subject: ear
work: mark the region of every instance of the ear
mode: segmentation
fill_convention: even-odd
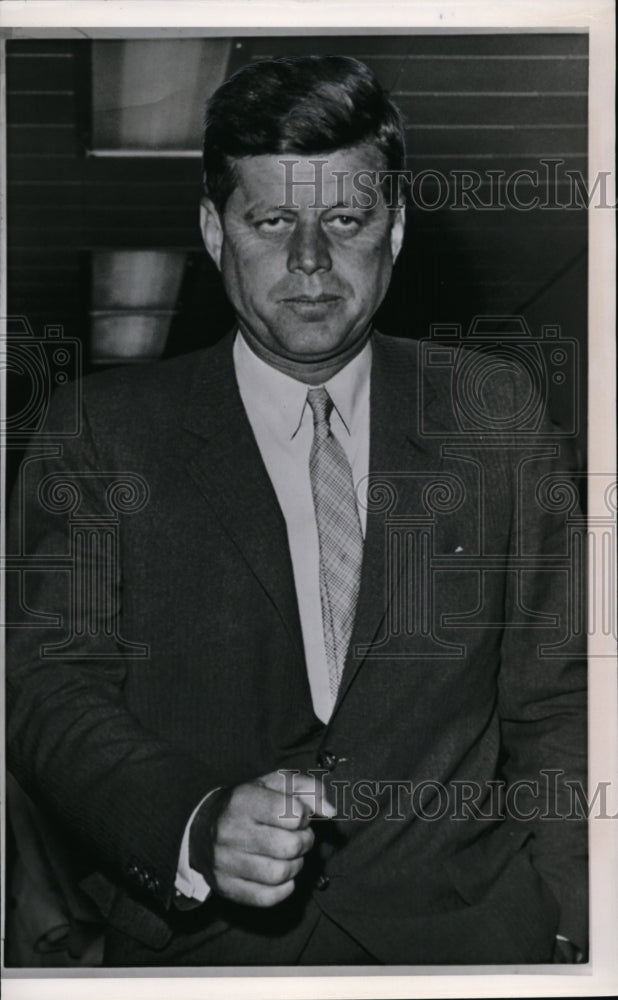
[[[402,246],[405,229],[405,206],[401,205],[394,211],[390,237],[392,258],[394,264],[398,256]]]
[[[212,201],[204,195],[200,202],[200,226],[204,243],[207,250],[210,256],[219,270],[223,240],[223,229],[219,215]]]

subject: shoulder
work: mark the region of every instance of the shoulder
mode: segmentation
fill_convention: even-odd
[[[89,410],[94,413],[103,408],[108,414],[117,410],[132,412],[145,406],[152,415],[162,409],[169,409],[181,405],[192,382],[196,369],[207,362],[211,347],[173,358],[145,363],[126,365],[91,374],[83,378],[81,385],[82,400]]]
[[[374,331],[372,341],[374,349],[378,354],[391,361],[414,365],[418,362],[419,352],[419,341],[415,339],[403,338],[383,334],[378,331]]]
[[[420,355],[419,346],[419,341],[385,335],[376,331],[372,336],[373,359],[373,373],[382,388],[395,391],[401,390],[408,393],[417,382]]]
[[[232,355],[221,342],[214,346],[169,359],[137,364],[130,364],[87,375],[74,385],[63,387],[55,392],[51,401],[46,427],[47,433],[63,435],[63,428],[77,425],[78,431],[72,436],[84,442],[91,438],[96,449],[103,454],[131,451],[135,453],[149,451],[155,439],[163,447],[176,436],[184,420],[189,400],[199,374],[217,367],[225,369],[224,358]]]
[[[536,433],[550,433],[548,386],[543,365],[538,362],[534,353],[523,346],[500,342],[467,342],[466,338],[441,338],[428,336],[417,340],[405,340],[377,334],[374,339],[376,358],[381,369],[385,374],[387,387],[416,394],[423,421],[431,421],[437,433],[440,428],[446,435],[465,436],[469,443],[504,437],[528,441]]]
[[[452,398],[452,367],[432,365],[426,348],[428,339],[406,339],[375,333],[373,338],[374,356],[374,370],[382,393],[395,393],[399,398],[417,402],[420,409],[430,400],[449,402]]]

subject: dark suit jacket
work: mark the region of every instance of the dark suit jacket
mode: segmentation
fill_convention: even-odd
[[[565,569],[575,512],[545,496],[560,463],[552,436],[459,433],[448,363],[419,374],[418,345],[375,335],[371,382],[370,497],[361,588],[354,634],[335,710],[327,727],[312,712],[285,524],[238,395],[229,336],[214,348],[164,362],[85,378],[81,434],[54,451],[34,444],[19,481],[14,547],[37,556],[39,570],[27,574],[12,617],[43,613],[35,628],[15,628],[8,677],[10,766],[22,786],[79,841],[86,866],[82,883],[111,926],[165,957],[185,928],[222,941],[238,927],[260,944],[246,960],[286,964],[294,959],[319,908],[388,964],[547,961],[557,929],[584,947],[586,914],[585,820],[575,818],[567,780],[585,781],[585,670],[580,656],[583,634],[568,635],[578,580]],[[317,823],[317,846],[291,902],[270,915],[211,900],[188,917],[174,910],[173,887],[181,837],[190,812],[209,788],[241,782],[279,767],[306,769],[322,766],[332,797],[345,804],[339,820]],[[517,380],[497,377],[482,404],[499,415],[519,409]],[[60,432],[70,416],[61,391],[51,407],[47,430]],[[500,780],[513,790],[506,809],[498,806]],[[98,560],[96,598],[87,591],[93,559]],[[393,783],[404,781],[401,807],[393,806]],[[59,649],[59,622],[69,636]]]

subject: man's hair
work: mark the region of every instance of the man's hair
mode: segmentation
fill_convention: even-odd
[[[403,171],[405,151],[402,117],[369,68],[357,59],[341,56],[304,56],[259,60],[240,69],[218,88],[207,104],[203,147],[204,189],[220,213],[236,184],[232,159],[267,154],[321,154],[371,141],[383,155],[386,170]]]

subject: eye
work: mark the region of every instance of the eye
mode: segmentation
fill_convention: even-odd
[[[281,216],[272,216],[260,220],[255,224],[258,231],[266,233],[273,233],[282,232],[289,227],[291,221]]]
[[[329,227],[338,231],[348,233],[354,232],[360,228],[361,224],[360,220],[356,217],[345,213],[340,213],[327,220]]]

